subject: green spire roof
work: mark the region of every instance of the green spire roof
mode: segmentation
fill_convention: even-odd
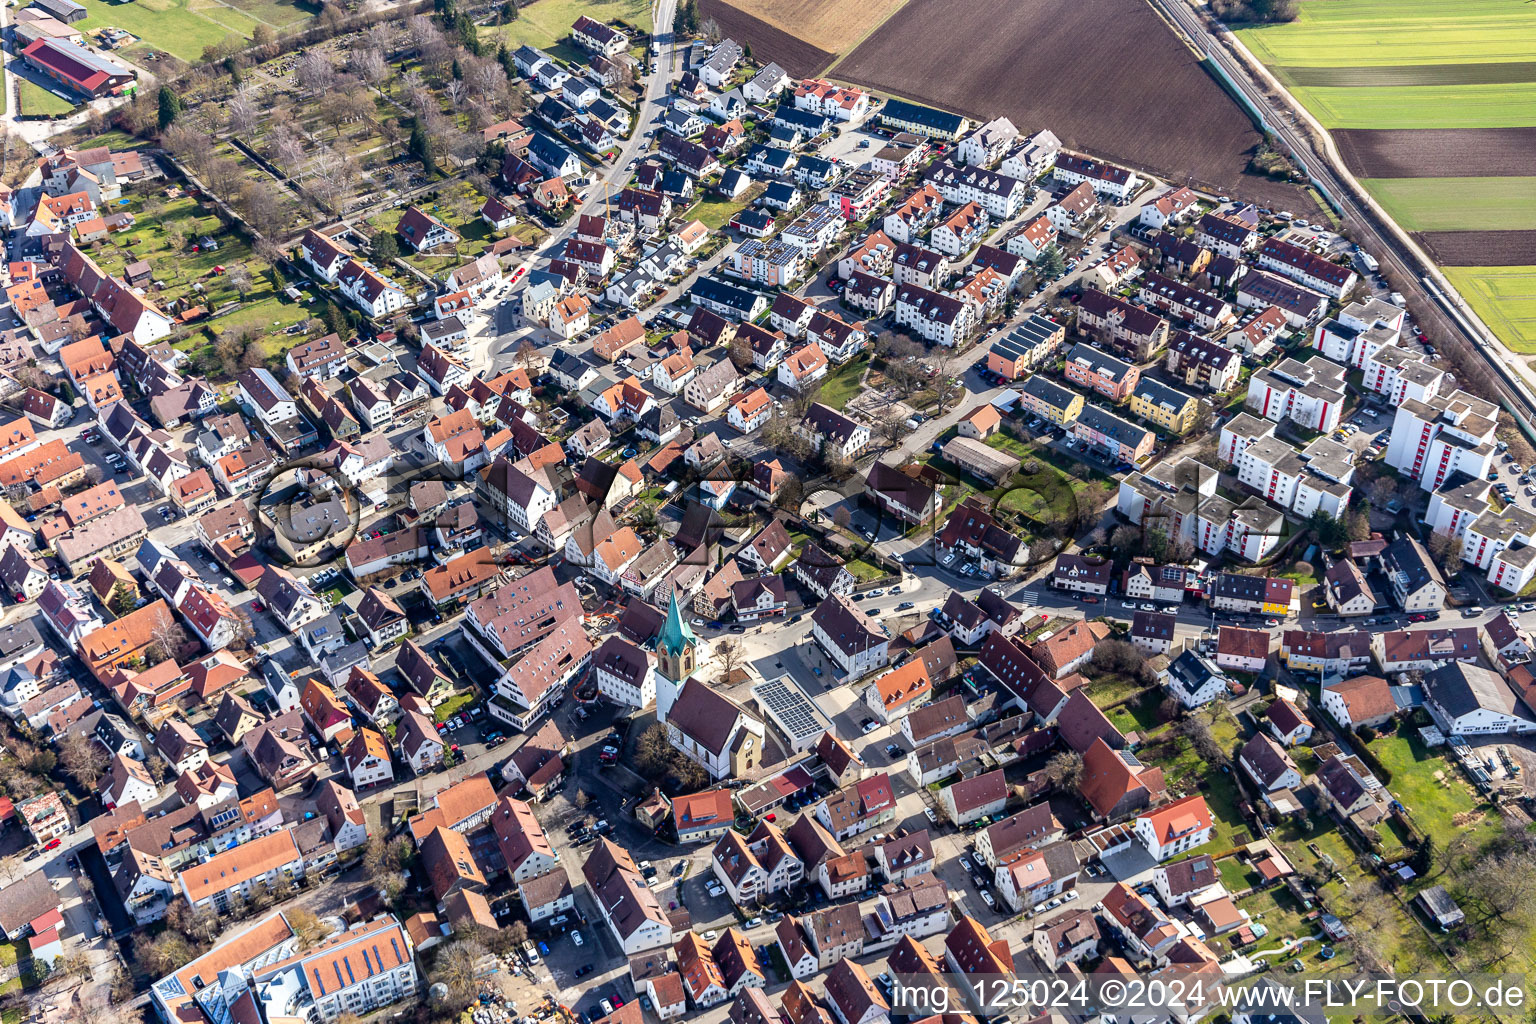
[[[697,646],[698,641],[691,627],[683,616],[679,607],[674,589],[671,595],[666,619],[658,641],[658,649],[673,655],[680,653],[685,647]]]

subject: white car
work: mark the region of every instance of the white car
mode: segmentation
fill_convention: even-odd
[[[990,908],[995,908],[995,900],[989,892],[983,890],[980,894],[982,901]]]
[[[715,940],[718,936],[717,930],[710,929],[703,934],[704,939],[711,942]]]
[[[938,819],[934,810],[930,807],[924,807],[924,815],[931,824],[937,825]]]
[[[574,945],[580,947],[584,945],[584,939],[579,931],[572,931],[571,936]]]

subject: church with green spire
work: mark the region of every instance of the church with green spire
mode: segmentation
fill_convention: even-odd
[[[696,670],[700,659],[700,642],[683,613],[674,590],[671,596],[666,618],[657,641],[656,696],[658,722],[665,723],[669,712],[683,685]]]
[[[696,670],[699,640],[680,609],[675,591],[671,595],[666,619],[657,642],[658,671],[673,683],[680,684]]]

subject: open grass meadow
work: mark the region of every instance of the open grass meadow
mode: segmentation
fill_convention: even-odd
[[[108,0],[81,0],[89,15],[74,26],[88,33],[107,27],[117,27],[136,35],[149,47],[167,52],[184,61],[198,61],[205,47],[216,44],[231,34],[249,39],[259,23],[277,30],[288,28],[316,14],[319,8],[287,0],[147,0],[115,3]]]
[[[520,18],[506,25],[484,28],[482,37],[495,37],[513,47],[524,44],[545,50],[558,57],[571,57],[580,52],[574,48],[565,53],[556,43],[569,36],[571,25],[583,15],[604,23],[622,21],[649,33],[652,27],[652,10],[648,0],[538,0],[528,6],[520,8]]]
[[[1386,178],[1362,179],[1363,183],[1399,224],[1411,231],[1457,231],[1536,230],[1536,177],[1426,178]]]
[[[1488,326],[1512,350],[1523,353],[1536,353],[1536,266],[1500,266],[1496,267],[1443,267],[1445,274]]]

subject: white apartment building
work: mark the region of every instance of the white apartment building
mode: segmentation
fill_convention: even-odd
[[[1250,497],[1240,505],[1216,493],[1217,470],[1190,459],[1173,466],[1164,462],[1121,481],[1116,508],[1133,523],[1164,532],[1171,538],[1182,538],[1213,555],[1228,551],[1250,561],[1259,561],[1277,546],[1282,535],[1283,514],[1260,498]]]
[[[1444,485],[1432,492],[1424,520],[1434,532],[1458,539],[1465,534],[1467,527],[1489,509],[1488,497],[1492,484],[1484,478],[1468,478],[1452,487]]]
[[[1463,560],[1486,572],[1489,582],[1513,594],[1519,594],[1536,574],[1536,546],[1532,542],[1536,535],[1536,515],[1517,505],[1509,504],[1502,512],[1487,511],[1466,527],[1461,550]]]
[[[963,300],[915,285],[906,285],[899,289],[894,310],[897,323],[907,327],[926,340],[951,348],[957,347],[970,337],[976,327],[975,312],[971,304]]]
[[[1459,390],[1447,396],[1435,396],[1424,401],[1407,400],[1397,407],[1385,460],[1395,470],[1418,481],[1423,489],[1433,491],[1457,471],[1477,479],[1485,478],[1493,465],[1496,452],[1494,441],[1498,410],[1493,404]]]
[[[1335,318],[1319,323],[1313,332],[1312,347],[1332,361],[1354,368],[1363,368],[1367,359],[1379,349],[1396,345],[1400,339],[1406,311],[1375,297],[1346,305]]]
[[[1274,422],[1288,418],[1311,430],[1327,434],[1338,428],[1345,399],[1345,368],[1319,356],[1313,356],[1304,363],[1290,358],[1283,359],[1276,367],[1258,370],[1251,376],[1245,405],[1248,410]]]

